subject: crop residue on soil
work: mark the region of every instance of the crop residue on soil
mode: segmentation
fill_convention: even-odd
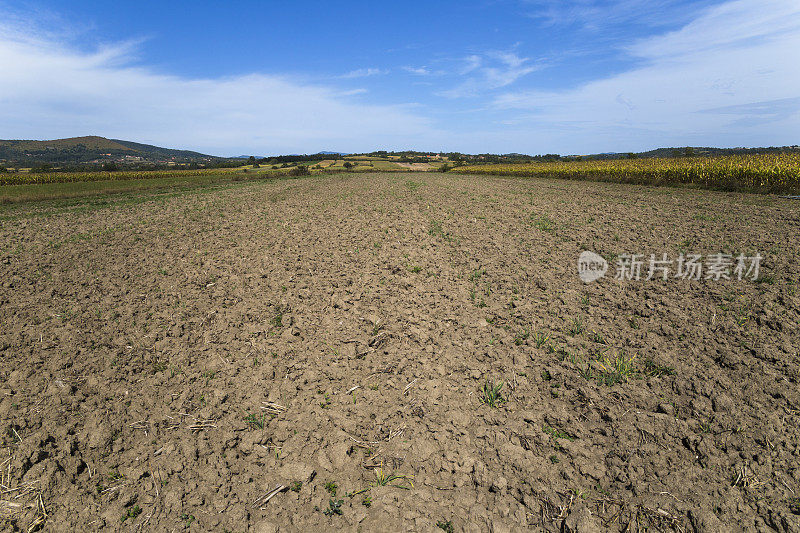
[[[800,204],[772,197],[596,183],[388,173],[332,176],[247,184],[105,204],[13,206],[0,213],[0,521],[3,529],[211,531],[341,530],[398,531],[628,530],[633,531],[797,531],[800,525],[800,420],[798,307]],[[621,253],[763,253],[762,281],[579,281],[575,261],[583,249],[612,257]]]

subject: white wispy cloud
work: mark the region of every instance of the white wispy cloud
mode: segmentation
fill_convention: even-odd
[[[421,67],[417,67],[403,66],[403,70],[412,74],[423,76],[431,75],[432,71],[427,67],[423,66]]]
[[[373,68],[359,68],[351,71],[339,77],[344,79],[348,79],[368,77],[373,76],[387,74],[389,71],[385,69]]]
[[[465,75],[470,73],[481,67],[483,63],[483,58],[475,53],[464,58],[464,65],[459,71],[460,75]]]
[[[650,60],[666,59],[672,56],[693,56],[709,53],[726,53],[761,47],[769,42],[783,42],[787,38],[786,44],[790,44],[800,29],[800,4],[795,0],[738,0],[719,5],[706,11],[704,15],[692,21],[680,29],[659,37],[640,41],[629,48],[630,54]]]
[[[625,24],[634,24],[655,27],[661,27],[688,22],[698,10],[720,2],[717,0],[562,0],[521,0],[531,18],[550,26],[576,26],[589,30],[598,31],[611,26]]]
[[[539,64],[531,64],[531,59],[520,57],[515,53],[507,52],[493,52],[488,55],[494,58],[500,63],[500,67],[485,67],[482,71],[488,83],[489,87],[493,89],[507,86],[513,83],[522,77],[538,70],[543,67]]]
[[[509,92],[494,99],[495,109],[517,111],[530,117],[527,123],[531,129],[532,143],[563,146],[570,144],[581,150],[646,148],[653,145],[686,144],[734,145],[795,144],[800,137],[800,39],[800,4],[795,0],[734,0],[708,9],[679,30],[642,40],[628,47],[627,51],[641,66],[620,74],[596,80],[573,89],[561,91],[525,91]],[[606,144],[598,146],[600,138]]]
[[[542,63],[534,62],[529,58],[520,56],[512,51],[489,51],[482,54],[473,54],[461,59],[461,65],[456,72],[465,79],[452,88],[440,91],[436,94],[449,98],[458,98],[477,97],[486,92],[508,86],[525,76],[542,68]]]
[[[370,91],[364,88],[357,88],[355,89],[340,91],[337,94],[341,96],[353,96],[357,95],[366,94]]]
[[[305,83],[289,77],[257,74],[231,77],[197,79],[165,74],[135,63],[136,44],[116,43],[87,51],[69,45],[51,33],[40,31],[32,24],[23,25],[0,22],[0,138],[54,138],[93,134],[170,146],[184,147],[215,154],[295,152],[334,147],[350,150],[369,150],[376,147],[404,145],[410,137],[423,142],[436,134],[429,121],[410,105],[370,105],[355,102],[337,88]],[[370,68],[361,72],[371,75]]]

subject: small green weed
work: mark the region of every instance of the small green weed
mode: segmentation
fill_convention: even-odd
[[[284,309],[278,307],[274,316],[270,319],[270,323],[273,327],[278,328],[282,328],[283,326]]]
[[[428,234],[432,236],[444,236],[444,231],[441,221],[431,220],[429,224]]]
[[[592,341],[596,343],[605,345],[607,342],[604,336],[596,331],[593,330],[591,335],[590,338]]]
[[[571,335],[575,336],[580,335],[584,330],[583,320],[579,317],[575,317],[572,321],[569,327],[568,331]]]
[[[125,523],[124,522],[129,519],[133,520],[141,514],[142,510],[139,505],[135,505],[132,507],[127,509],[125,513],[121,518],[121,522]]]
[[[412,477],[404,474],[390,473],[385,472],[382,467],[375,469],[376,480],[374,485],[379,486],[385,486],[397,481],[404,481],[409,484],[412,489],[413,485]],[[394,484],[393,486],[400,488],[410,488]]]
[[[602,369],[598,378],[601,383],[610,386],[625,382],[636,373],[635,362],[636,356],[628,356],[623,353],[618,353],[615,357],[611,358],[607,355],[603,355],[602,360],[600,360],[600,368]]]
[[[329,506],[327,509],[323,510],[323,514],[327,516],[342,515],[343,513],[341,509],[342,503],[343,505],[343,500],[337,500],[329,499]]]
[[[577,439],[577,438],[564,431],[563,430],[546,425],[544,425],[542,429],[546,433],[556,439],[565,439],[569,441],[573,441]]]
[[[266,418],[266,414],[259,417],[255,414],[247,412],[247,416],[245,417],[245,421],[251,426],[258,429],[263,429],[265,426]]]
[[[337,492],[338,486],[336,482],[334,481],[329,481],[324,484],[324,489],[330,493],[332,497],[335,497]]]
[[[538,229],[542,231],[546,231],[550,232],[555,230],[555,222],[547,216],[536,217],[533,213],[531,217],[534,226]]]
[[[497,408],[507,401],[501,394],[501,390],[504,384],[502,381],[496,382],[488,381],[483,385],[482,394],[480,398],[480,402],[492,408]]]
[[[674,368],[670,366],[657,363],[650,359],[646,359],[643,363],[644,374],[648,376],[662,377],[663,376],[672,376],[677,374]]]
[[[550,335],[544,332],[540,331],[533,336],[534,345],[538,348],[542,348],[550,339]]]
[[[331,401],[330,397],[328,393],[326,393],[325,392],[323,401],[319,403],[320,407],[324,409],[328,407],[331,403]]]
[[[476,281],[480,279],[486,272],[485,268],[481,268],[472,272],[469,277],[470,281]]]
[[[448,520],[447,521],[443,520],[439,520],[436,524],[437,527],[447,533],[453,533],[454,531],[454,527],[452,521]]]

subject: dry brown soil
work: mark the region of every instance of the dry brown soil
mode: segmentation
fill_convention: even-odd
[[[2,530],[87,531],[357,531],[798,531],[800,507],[799,295],[800,202],[773,197],[615,184],[424,174],[390,173],[324,176],[227,186],[186,192],[2,207],[0,222],[0,526]],[[575,260],[586,248],[603,254],[760,253],[765,255],[761,281],[579,281]],[[503,382],[496,408],[480,401],[486,381]]]
[[[433,170],[438,166],[441,166],[441,163],[437,165],[434,163],[402,163],[398,162],[396,164],[407,169],[417,171],[429,171]]]

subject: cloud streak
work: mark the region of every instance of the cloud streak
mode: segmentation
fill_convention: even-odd
[[[473,54],[462,59],[462,66],[457,70],[458,74],[466,79],[453,88],[438,92],[438,95],[453,99],[475,97],[479,96],[486,92],[502,88],[511,85],[521,78],[542,68],[542,64],[533,62],[530,58],[520,56],[514,52],[506,51],[490,51],[483,54]]]
[[[409,73],[421,76],[427,76],[433,74],[431,70],[427,66],[417,67],[406,66],[402,69]]]
[[[571,137],[577,150],[591,151],[609,148],[624,150],[644,149],[657,145],[740,145],[795,144],[800,136],[800,118],[795,103],[800,94],[800,5],[795,0],[736,0],[709,9],[679,30],[636,42],[626,50],[642,66],[565,91],[526,91],[508,92],[496,98],[494,104],[495,110],[514,110],[528,114],[530,127],[543,128],[551,144],[564,146]],[[735,118],[720,109],[737,110]],[[598,139],[603,139],[605,146],[598,145]],[[769,114],[763,111],[769,102]]]
[[[688,22],[697,9],[713,4],[714,0],[635,0],[522,0],[522,4],[529,9],[529,17],[546,25],[555,27],[574,26],[594,32],[613,26],[637,24],[652,27],[661,27]]]
[[[353,70],[339,77],[343,79],[350,79],[361,78],[379,75],[387,74],[388,70],[381,69],[377,68],[362,68]]]

